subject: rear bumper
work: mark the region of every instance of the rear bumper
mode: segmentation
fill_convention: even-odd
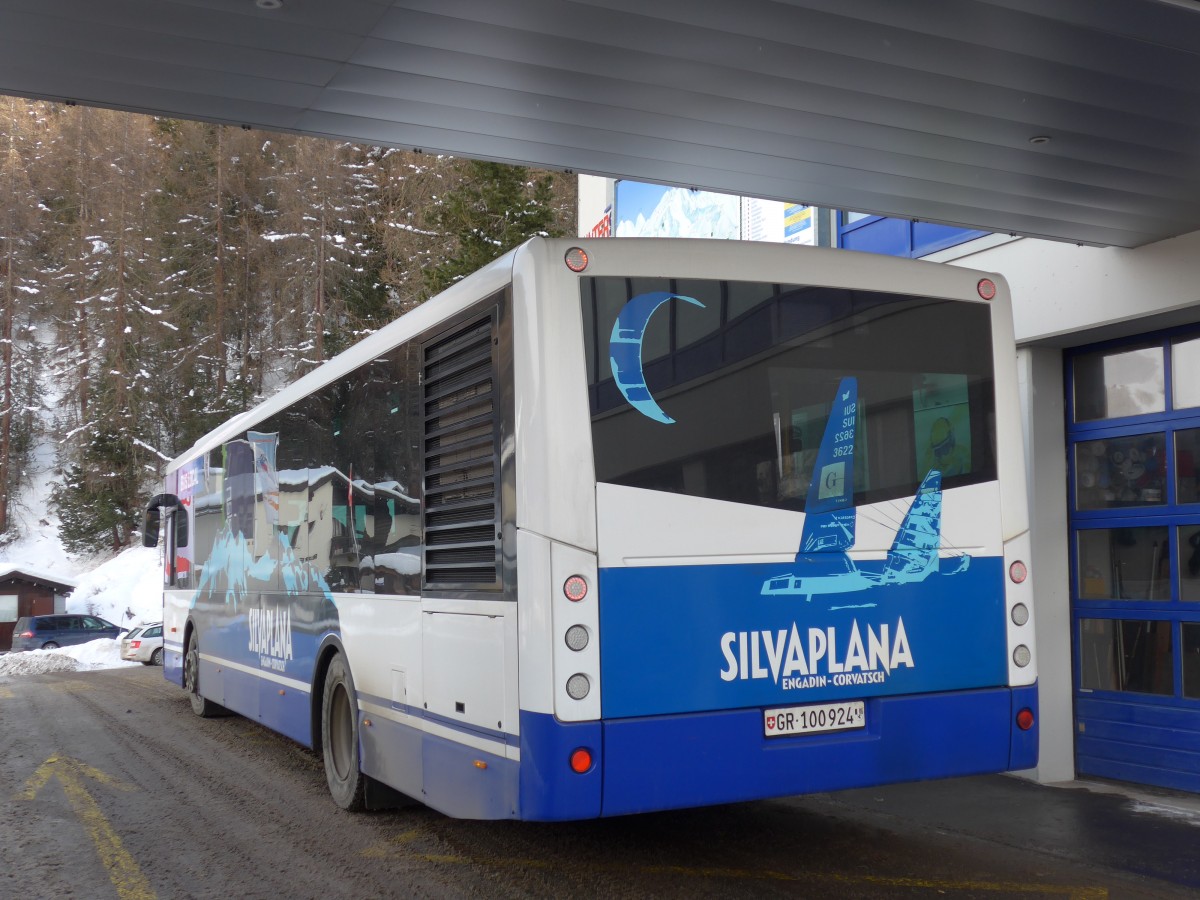
[[[521,818],[562,819],[619,815],[869,786],[879,784],[1026,769],[1037,764],[1037,686],[866,699],[866,727],[859,731],[771,738],[763,736],[763,711],[758,709],[568,724],[531,713],[522,714]],[[597,760],[593,771],[577,776],[566,766],[570,751],[580,745],[592,750]],[[1035,727],[1023,732],[1015,724],[1017,712],[1025,707],[1035,711]]]

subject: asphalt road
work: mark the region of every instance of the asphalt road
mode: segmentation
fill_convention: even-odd
[[[1196,896],[1194,892],[1157,874],[1013,840],[959,830],[924,805],[922,790],[857,792],[580,823],[552,824],[455,821],[416,805],[395,811],[352,815],[336,808],[328,797],[321,764],[309,751],[240,717],[201,720],[193,716],[184,693],[163,680],[159,669],[139,668],[0,679],[0,898],[212,898],[541,897],[832,897],[1071,898]]]

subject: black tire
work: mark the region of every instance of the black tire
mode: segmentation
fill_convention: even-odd
[[[194,632],[190,639],[185,657],[184,672],[184,689],[188,692],[194,714],[203,718],[215,717],[225,711],[220,705],[203,697],[198,693],[199,687],[199,642]]]
[[[155,666],[163,666],[164,653],[163,648],[160,647],[154,650],[149,664]]]
[[[48,641],[43,644],[41,649],[46,650],[57,649],[61,646],[57,642],[53,641]]]
[[[361,773],[359,762],[358,717],[357,698],[349,668],[339,653],[331,662],[327,672],[322,696],[321,719],[322,748],[327,782],[334,801],[342,809],[355,812],[365,809],[366,776]]]

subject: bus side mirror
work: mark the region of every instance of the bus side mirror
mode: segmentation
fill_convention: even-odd
[[[147,548],[158,547],[161,516],[159,506],[147,507],[143,512],[142,531],[142,545]]]
[[[174,509],[182,508],[177,496],[169,494],[157,494],[149,500],[143,512],[142,526],[142,543],[145,548],[158,547],[161,522],[161,516],[160,507],[168,507]]]

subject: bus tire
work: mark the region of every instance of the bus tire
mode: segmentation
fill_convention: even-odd
[[[205,698],[199,694],[199,644],[198,637],[193,633],[190,638],[185,658],[184,671],[184,687],[188,694],[194,714],[202,718],[208,718],[220,715],[224,710],[220,705]]]
[[[360,770],[358,748],[358,719],[357,698],[349,668],[341,654],[336,654],[332,659],[326,674],[322,696],[321,727],[322,749],[328,786],[335,803],[344,810],[355,812],[365,809],[366,776]]]

